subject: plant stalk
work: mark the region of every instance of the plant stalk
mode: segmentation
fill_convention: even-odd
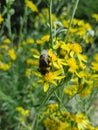
[[[51,48],[49,47],[53,48],[53,41],[52,28],[52,0],[50,0],[49,7],[49,19],[50,31],[50,42],[51,46],[48,47]]]
[[[73,12],[71,16],[70,22],[68,27],[65,39],[65,43],[66,43],[69,36],[69,33],[72,23],[76,10],[77,6],[78,6],[79,0],[76,0],[74,7]]]

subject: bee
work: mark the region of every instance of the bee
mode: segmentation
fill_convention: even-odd
[[[43,75],[44,75],[49,71],[50,65],[50,57],[47,51],[45,50],[43,50],[40,56],[39,61],[39,67],[38,71]]]

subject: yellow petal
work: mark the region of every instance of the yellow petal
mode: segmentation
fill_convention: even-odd
[[[37,55],[33,55],[33,57],[39,59],[39,56]]]
[[[53,63],[54,68],[59,69],[60,69],[60,65],[59,67],[58,63],[54,62]]]
[[[85,55],[79,54],[77,55],[80,62],[82,61],[87,62],[87,57]]]
[[[43,80],[38,80],[38,83],[43,83]]]
[[[48,92],[47,91],[49,87],[49,85],[46,81],[44,84],[44,92]]]
[[[43,76],[39,73],[34,71],[32,71],[32,74],[39,77],[41,77]]]
[[[55,81],[51,81],[51,83],[55,85],[56,87],[57,85],[57,83]]]
[[[73,59],[74,55],[74,52],[72,51],[71,50],[70,55]]]
[[[92,78],[98,78],[98,74],[94,74],[93,73]]]
[[[62,73],[63,71],[64,70],[60,69],[54,72],[55,77],[56,76]]]
[[[64,78],[66,76],[59,76],[54,78],[54,79],[58,79],[57,80]]]
[[[75,71],[75,74],[80,78],[82,78],[81,74],[77,73],[77,71]]]

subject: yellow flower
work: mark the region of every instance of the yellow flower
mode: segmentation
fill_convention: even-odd
[[[91,64],[91,69],[97,72],[98,72],[98,54],[97,52],[94,56],[93,60],[94,58],[94,60]]]
[[[18,107],[15,109],[19,112],[20,112],[21,115],[25,117],[29,115],[30,111],[28,110],[26,110],[22,107]]]
[[[96,53],[94,57],[94,59],[97,63],[98,61],[98,53]]]
[[[91,36],[87,36],[85,39],[86,44],[91,43],[93,43],[94,40]]]
[[[74,116],[74,120],[77,124],[77,126],[79,130],[83,130],[87,128],[89,124],[89,122],[85,114],[81,113],[78,114]]]
[[[68,96],[72,96],[76,94],[77,94],[79,89],[78,78],[75,78],[71,80],[71,85],[68,85],[68,86],[64,88],[64,93],[70,95]]]
[[[74,25],[83,26],[84,25],[84,21],[83,20],[75,19],[74,17],[73,22]]]
[[[27,68],[25,72],[25,76],[27,77],[31,75],[31,69],[29,69]]]
[[[11,43],[11,40],[9,38],[5,38],[4,41],[4,43],[9,44]]]
[[[46,119],[45,117],[43,124],[44,123],[45,128],[48,130],[71,130],[71,123],[66,120],[69,119],[70,115],[70,113],[69,112],[61,111],[62,112],[58,111],[58,104],[51,104],[47,107],[49,108],[42,114],[46,115]],[[48,118],[47,116],[48,114]]]
[[[96,127],[95,130],[98,130],[98,127]]]
[[[77,20],[78,27],[79,26],[83,26],[85,24],[83,20]]]
[[[63,122],[56,117],[52,117],[52,118],[47,117],[44,121],[44,125],[47,130],[71,130],[70,122],[69,124],[67,121]]]
[[[55,46],[54,44],[53,49],[58,49],[62,44],[66,44],[62,41],[55,41],[55,40],[54,38]]]
[[[22,45],[26,45],[26,41],[22,41]]]
[[[49,42],[50,36],[51,35],[44,35],[41,39],[36,41],[37,44],[42,44],[48,42]]]
[[[33,2],[29,0],[25,0],[26,6],[30,8],[33,12],[38,12],[38,10],[36,6]]]
[[[63,18],[62,22],[64,27],[67,28],[68,28],[70,20],[64,20]]]
[[[78,74],[79,76],[82,80],[81,84],[79,84],[79,95],[82,97],[86,97],[91,94],[93,86],[95,86],[93,84],[94,82],[93,81],[94,75],[91,75],[90,72],[89,72],[86,70],[82,71],[81,70]],[[95,76],[96,78],[96,75]]]
[[[95,19],[98,23],[98,14],[95,13],[91,15],[93,16],[91,17],[95,18]]]
[[[71,26],[70,31],[71,35],[75,36],[74,35],[74,33],[78,30],[76,28],[72,28]]]
[[[4,64],[4,63],[0,61],[0,69],[6,71],[10,69],[10,63],[6,64]]]
[[[36,43],[39,44],[43,44],[43,41],[41,40],[37,40]]]
[[[53,111],[54,109],[58,108],[58,104],[56,103],[55,103],[48,105],[48,107],[49,111]]]
[[[16,110],[18,111],[22,111],[23,109],[23,107],[17,107]]]
[[[35,41],[31,38],[30,38],[25,41],[29,44],[33,44],[34,42]]]
[[[83,27],[85,30],[91,30],[92,29],[92,25],[91,27],[90,23],[85,23]]]
[[[8,46],[6,45],[1,45],[0,48],[7,50],[8,48]]]
[[[65,60],[64,59],[60,59],[56,54],[51,51],[53,50],[49,50],[49,55],[51,58],[51,62],[54,68],[58,69],[62,68],[62,65],[66,65]]]
[[[9,48],[8,53],[12,60],[16,60],[16,56],[15,51],[14,49],[10,49]]]
[[[98,130],[95,128],[90,124],[89,123],[87,130]]]
[[[41,40],[44,42],[48,42],[50,38],[50,35],[46,35],[44,36],[43,36]]]
[[[62,74],[62,70],[56,70],[58,71],[46,73],[44,77],[43,76],[43,80],[39,80],[39,82],[43,82],[44,84],[44,92],[48,92],[47,91],[49,87],[49,83],[51,83],[55,85],[56,87],[57,85],[57,84],[56,80],[60,80],[66,76],[60,76],[58,75]]]
[[[84,62],[87,62],[87,56],[82,54],[77,54],[77,56],[79,60],[79,61],[81,65],[82,60]]]
[[[0,25],[4,20],[1,14],[0,15]]]
[[[78,94],[82,97],[86,97],[91,94],[93,85],[93,81],[87,81],[87,79],[84,83],[83,85],[82,83],[82,87],[83,87],[81,92]]]
[[[86,65],[81,62],[79,65],[79,66],[83,71],[86,67]]]
[[[79,27],[77,33],[81,38],[85,36],[86,36],[86,31],[83,27]]]
[[[91,65],[91,69],[98,72],[98,63],[94,62],[92,62]]]
[[[31,52],[33,53],[34,56],[34,54],[39,55],[39,51],[37,49],[33,48],[31,48],[30,51]]]
[[[27,65],[38,65],[38,62],[29,58],[26,60]]]
[[[87,62],[87,56],[80,53],[82,53],[82,47],[77,43],[73,43],[75,44],[70,44],[71,52],[70,51],[70,55],[73,59],[74,55],[75,54],[76,54],[81,65],[82,63],[83,65],[82,61],[85,62]]]
[[[64,93],[70,95],[68,96],[73,96],[74,95],[78,92],[78,88],[77,85],[70,85],[64,89]]]
[[[25,120],[24,117],[19,117],[19,122],[23,124],[25,124]]]
[[[69,45],[72,47],[70,47],[73,52],[77,54],[81,53],[82,52],[82,48],[78,43],[74,43]]]
[[[76,60],[73,58],[69,58],[67,61],[67,63],[69,67],[69,72],[73,73],[77,71],[75,70],[78,69],[78,65],[76,64]]]
[[[29,38],[24,41],[22,41],[22,45],[33,44],[34,43],[34,39],[30,38]]]
[[[58,20],[55,14],[52,14],[52,23],[53,21],[52,25],[53,24],[55,23],[54,22]]]
[[[22,116],[28,116],[29,114],[29,110],[25,110],[21,111]]]
[[[42,114],[49,114],[50,112],[54,112],[57,108],[58,110],[58,106],[60,106],[56,103],[51,103],[53,104],[49,104],[47,110]]]
[[[60,49],[60,54],[61,56],[65,56],[68,57],[68,56],[65,50],[64,49]]]

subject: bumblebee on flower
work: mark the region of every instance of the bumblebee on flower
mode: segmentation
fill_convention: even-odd
[[[41,73],[41,77],[43,77],[43,79],[38,81],[39,82],[45,83],[44,84],[44,92],[46,92],[47,91],[49,87],[49,83],[51,83],[55,85],[56,87],[57,85],[57,84],[56,80],[60,80],[66,76],[63,76],[61,75],[63,71],[62,69],[57,70],[53,72],[51,70],[50,61],[51,63],[51,58],[46,50],[43,50],[40,56],[39,61],[39,67],[38,71]]]
[[[38,69],[41,74],[44,75],[50,70],[50,56],[49,56],[47,51],[45,50],[43,50],[40,56],[39,61],[39,69]]]

